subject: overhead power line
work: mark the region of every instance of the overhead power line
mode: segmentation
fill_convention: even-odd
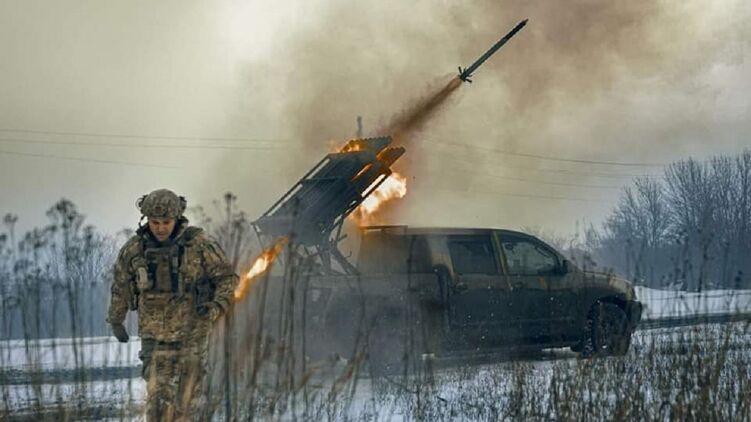
[[[163,168],[168,169],[176,169],[181,167],[148,164],[136,162],[132,162],[112,160],[107,160],[86,158],[63,156],[48,154],[32,153],[1,150],[0,149],[0,154],[22,156],[48,158],[76,161],[109,164],[116,164],[141,167]]]
[[[555,169],[513,166],[499,163],[499,167],[516,170],[524,172],[537,172],[568,175],[573,176],[595,177],[616,179],[646,177],[654,177],[654,175],[646,174],[609,173],[586,171],[580,171],[565,169]],[[449,154],[451,160],[464,163],[474,166],[477,166],[477,159],[466,154],[450,153],[442,151],[431,150],[421,146],[427,154],[434,155],[439,155],[445,158]],[[487,160],[487,157],[482,158]]]
[[[85,146],[104,147],[127,148],[141,148],[164,149],[171,149],[175,148],[182,149],[214,149],[237,150],[288,150],[290,149],[278,146],[239,146],[217,145],[187,145],[163,144],[159,145],[155,144],[110,143],[96,142],[68,141],[47,141],[30,139],[12,138],[8,138],[0,137],[0,142],[10,142],[30,144],[56,145],[69,146]]]
[[[280,139],[246,138],[226,137],[207,137],[152,135],[85,132],[7,128],[0,128],[0,132],[39,134],[50,135],[73,136],[105,138],[144,139],[211,141],[241,142],[268,143],[290,143],[290,140]],[[464,143],[437,141],[426,141],[433,144],[482,150],[504,155],[508,155],[552,161],[585,164],[590,164],[635,167],[663,167],[665,163],[631,162],[606,161],[556,157],[530,153],[514,152]]]
[[[478,172],[471,172],[471,174],[502,180],[517,181],[528,183],[551,185],[560,186],[575,187],[588,188],[601,189],[620,190],[622,186],[602,185],[595,185],[571,183],[546,181],[534,179],[518,178]]]
[[[486,190],[468,189],[455,189],[431,186],[426,186],[427,189],[451,192],[472,193],[477,193],[488,194],[507,197],[518,197],[527,198],[548,200],[584,202],[599,202],[592,199],[574,197],[554,196],[527,194],[508,192],[502,192]]]
[[[576,176],[582,176],[617,179],[630,178],[630,179],[644,177],[657,177],[657,175],[649,174],[624,174],[610,173],[588,172],[579,172],[570,170],[562,169],[521,169],[524,171],[533,171]]]
[[[176,148],[199,149],[217,149],[240,150],[286,150],[286,148],[280,147],[236,146],[230,146],[208,145],[203,146],[191,145],[164,145],[142,144],[120,144],[88,142],[71,142],[49,141],[9,138],[4,138],[0,137],[0,142],[16,142],[14,143],[72,146],[120,147],[123,148],[146,148],[165,149]],[[503,176],[489,173],[455,170],[457,172],[483,176],[501,180],[518,181],[528,183],[600,189],[620,189],[620,186],[604,185],[595,185],[559,182],[554,182],[541,180]],[[83,159],[48,155],[36,155],[31,153],[7,152],[12,154],[34,156],[43,156],[53,158],[71,159],[98,162],[107,162],[107,161]],[[565,170],[548,170],[548,171],[569,173]],[[112,161],[115,163],[125,164],[128,162]],[[527,169],[534,171],[547,171],[540,169]],[[576,174],[589,175],[589,173],[573,173]]]
[[[476,145],[461,143],[437,141],[431,143],[456,147],[474,149],[491,152],[502,155],[514,156],[544,160],[559,162],[563,162],[583,164],[591,164],[630,167],[661,167],[667,165],[664,163],[638,162],[628,162],[606,161],[556,157],[537,154],[514,152]]]
[[[23,129],[11,128],[0,128],[0,132],[13,133],[41,134],[46,135],[75,136],[85,137],[108,138],[139,139],[183,140],[206,141],[248,142],[254,142],[285,143],[289,140],[275,139],[245,138],[219,137],[204,137],[182,136],[149,135],[129,134],[107,133],[86,132],[64,131],[42,130]]]
[[[72,141],[53,141],[33,139],[7,138],[0,137],[0,141],[32,144],[89,146],[98,147],[169,149],[212,149],[235,150],[285,150],[291,144],[288,140],[274,139],[211,137],[191,137],[105,133],[37,130],[25,129],[0,128],[0,132],[105,138],[181,140],[234,142],[272,143],[274,145],[257,145],[249,146],[227,145],[148,144]],[[635,167],[654,167],[664,165],[655,163],[617,162],[554,157],[535,154],[512,152],[469,144],[450,142],[434,142],[428,141],[419,146],[425,148],[430,143],[466,149],[475,149],[503,155],[516,156],[558,162]],[[547,173],[615,178],[652,177],[650,175],[591,172],[585,172],[563,169],[519,168],[523,171],[533,171]],[[574,186],[574,184],[538,181],[538,183],[553,184],[564,186]],[[610,186],[580,185],[582,187],[602,188],[613,189],[617,187]],[[441,152],[429,149],[431,153],[441,154]],[[492,176],[497,178],[514,179],[508,177]],[[518,180],[531,182],[531,179]]]

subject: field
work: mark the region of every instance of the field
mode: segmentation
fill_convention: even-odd
[[[751,328],[747,321],[637,330],[630,352],[624,357],[581,359],[571,351],[558,348],[534,353],[479,353],[427,360],[417,373],[372,377],[366,364],[358,361],[336,360],[312,363],[311,377],[300,380],[293,389],[278,383],[272,358],[252,385],[230,385],[231,394],[217,394],[215,417],[222,421],[228,412],[241,419],[332,420],[585,420],[638,419],[682,420],[748,420],[751,413]],[[124,345],[107,336],[77,339],[17,340],[0,342],[2,419],[37,420],[41,416],[53,419],[140,419],[145,392],[136,351],[141,347],[137,338]],[[672,317],[674,313],[748,311],[750,292],[715,291],[699,295],[641,289],[640,293],[647,306],[647,318]]]

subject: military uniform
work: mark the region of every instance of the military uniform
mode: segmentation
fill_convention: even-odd
[[[187,220],[179,214],[175,230],[167,241],[160,242],[152,235],[146,225],[141,226],[136,233],[121,249],[115,265],[110,304],[107,321],[111,324],[118,339],[128,341],[122,325],[128,310],[138,311],[139,330],[142,346],[139,356],[143,363],[142,375],[147,382],[147,420],[162,420],[203,419],[206,399],[201,390],[205,372],[208,347],[208,338],[212,322],[228,311],[238,280],[220,247],[199,228],[187,226]],[[122,329],[122,334],[118,335],[118,329]]]

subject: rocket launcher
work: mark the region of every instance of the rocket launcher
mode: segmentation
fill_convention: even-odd
[[[389,147],[392,141],[391,136],[351,140],[338,151],[327,155],[296,183],[253,224],[259,234],[275,238],[287,236],[298,245],[317,248],[320,253],[329,251],[345,267],[349,265],[340,261],[344,259],[336,248],[344,221],[363,201],[380,186],[391,173],[391,165],[404,154],[405,149],[401,147]]]

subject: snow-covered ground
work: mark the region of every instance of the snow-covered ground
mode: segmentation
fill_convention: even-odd
[[[14,369],[33,371],[37,370],[112,367],[118,367],[139,365],[138,352],[140,348],[140,340],[137,336],[127,343],[120,343],[113,337],[90,337],[73,340],[65,338],[33,340],[20,340],[0,341],[0,368],[5,370]]]
[[[140,338],[132,337],[129,343],[122,344],[112,336],[83,338],[75,340],[67,339],[19,340],[0,341],[0,368],[5,369],[33,370],[108,367],[126,367],[139,365],[138,354],[140,347]],[[659,290],[636,286],[637,297],[645,306],[643,319],[653,319],[666,317],[741,312],[751,312],[751,290],[716,290],[699,293]]]
[[[660,290],[637,286],[636,293],[638,300],[644,304],[642,319],[651,319],[709,314],[740,313],[751,313],[751,290],[712,290],[699,293],[691,292]]]
[[[8,409],[15,413],[33,413],[41,409],[54,409],[61,406],[71,409],[82,406],[89,408],[100,407],[104,410],[102,416],[123,413],[131,414],[135,412],[123,410],[128,407],[137,409],[144,404],[146,387],[143,378],[125,378],[121,379],[104,380],[72,383],[28,384],[22,384],[0,385],[0,392],[2,396],[0,408]]]
[[[74,408],[82,404],[89,408],[101,407],[102,415],[116,414],[127,405],[137,407],[141,405],[145,396],[145,384],[138,374],[140,339],[136,337],[126,344],[120,343],[113,337],[91,337],[78,339],[53,339],[0,341],[0,409],[10,410],[14,412],[35,412],[39,409],[55,409],[59,407]]]
[[[75,340],[59,339],[0,341],[0,409],[31,412],[38,408],[54,408],[63,404],[70,406],[76,403],[102,407],[106,415],[116,415],[125,408],[128,415],[137,415],[144,400],[145,384],[138,375],[140,340],[136,337],[126,344],[119,343],[112,337],[94,337]],[[666,291],[637,287],[637,298],[645,304],[644,320],[678,316],[740,312],[751,312],[751,291],[722,290],[693,293]],[[430,393],[441,403],[460,403],[473,394],[488,394],[503,396],[504,391],[516,388],[508,381],[519,373],[518,361],[474,365],[471,369],[461,364],[438,365],[436,374],[440,387]],[[664,353],[684,353],[680,349],[689,336],[695,346],[712,350],[722,343],[723,324],[699,331],[692,327],[685,327],[640,331],[636,333],[629,360],[637,363],[642,358],[633,356],[647,349]],[[365,377],[352,393],[349,408],[337,410],[337,415],[369,414],[373,419],[401,420],[415,415],[400,407],[396,385],[376,383]],[[526,370],[532,376],[526,380],[545,386],[551,382],[551,374],[577,370],[578,361],[571,351],[552,350],[525,360]],[[751,335],[746,329],[731,340],[744,350],[751,342]],[[311,389],[312,396],[324,397],[331,392],[331,384]]]

